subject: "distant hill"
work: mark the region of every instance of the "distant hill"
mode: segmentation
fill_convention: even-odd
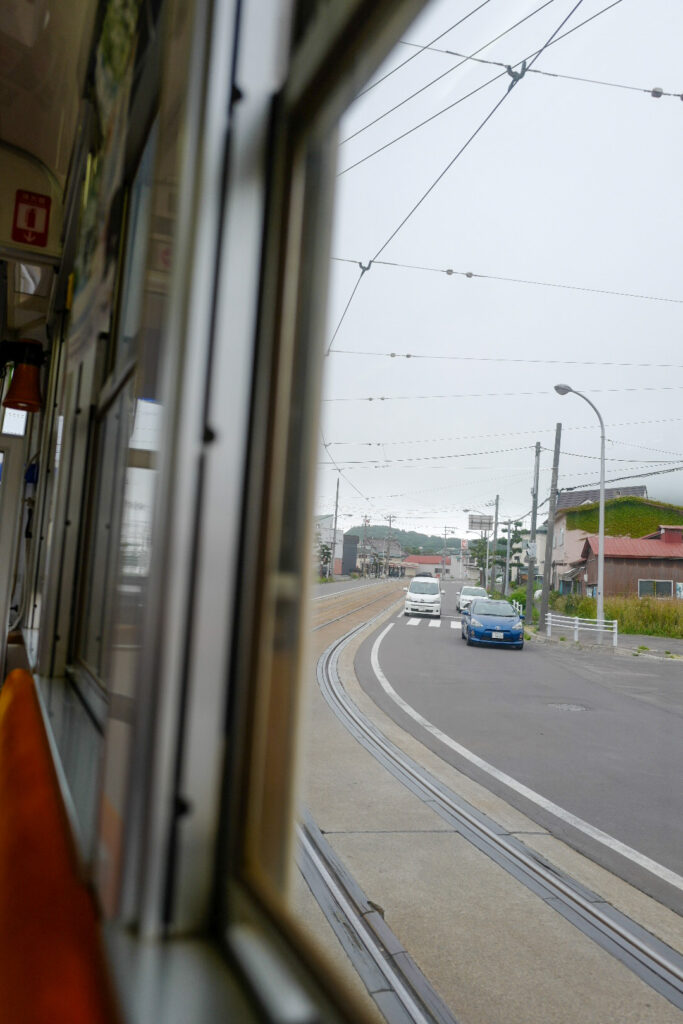
[[[442,554],[444,543],[443,536],[423,534],[415,531],[408,531],[392,528],[391,537],[400,544],[407,553],[416,554]],[[388,525],[377,526],[370,525],[365,528],[365,537],[383,540],[388,536]],[[460,551],[460,538],[447,537],[446,547],[448,551]],[[363,538],[363,524],[349,528],[345,533],[358,536],[361,540]]]

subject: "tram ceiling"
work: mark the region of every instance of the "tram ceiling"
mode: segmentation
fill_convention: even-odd
[[[0,174],[4,185],[0,201],[0,260],[5,261],[6,273],[2,275],[3,303],[2,332],[32,334],[40,330],[47,319],[55,278],[62,254],[63,209],[71,156],[78,128],[92,34],[98,5],[96,0],[76,4],[53,0],[4,0],[0,5]]]

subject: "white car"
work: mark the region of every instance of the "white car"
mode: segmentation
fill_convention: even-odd
[[[457,611],[461,612],[468,608],[473,599],[480,598],[486,599],[488,595],[485,588],[477,586],[464,586],[457,598]]]
[[[439,580],[420,576],[414,578],[406,589],[404,615],[413,615],[420,614],[441,617],[441,594],[445,592],[441,590]]]

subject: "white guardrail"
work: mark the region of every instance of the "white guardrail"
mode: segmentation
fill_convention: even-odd
[[[546,636],[551,638],[553,626],[562,628],[566,630],[570,628],[573,630],[573,641],[579,642],[579,630],[600,633],[607,633],[612,635],[612,646],[617,648],[618,634],[617,620],[602,620],[564,615],[547,612],[546,617]]]
[[[518,615],[524,615],[524,606],[519,602],[514,599],[511,599],[511,603]]]

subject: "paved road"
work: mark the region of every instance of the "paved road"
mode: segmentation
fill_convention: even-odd
[[[370,660],[377,633],[359,649],[355,668],[362,685],[386,712],[451,763],[505,798],[554,833],[674,909],[683,910],[683,892],[669,873],[683,874],[683,662],[622,657],[595,650],[578,651],[528,641],[523,651],[467,647],[460,637],[460,622],[455,610],[456,585],[447,583],[441,622],[395,618],[376,652],[379,667],[391,687],[416,713],[455,741],[456,750],[448,747],[423,724],[415,721],[382,689]],[[613,839],[611,844],[572,820],[572,815]],[[566,812],[563,817],[547,807],[548,800]],[[477,757],[494,768],[494,774],[476,762]],[[662,867],[659,875],[644,858]],[[626,855],[621,843],[637,855]]]

